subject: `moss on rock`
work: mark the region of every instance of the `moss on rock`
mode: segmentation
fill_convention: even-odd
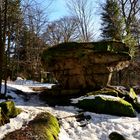
[[[17,115],[21,113],[21,109],[16,108],[14,102],[12,101],[7,101],[0,103],[0,126],[5,124],[9,122],[10,122],[10,118],[16,117]]]
[[[102,90],[94,91],[86,94],[89,96],[92,95],[111,95],[117,97],[118,96],[118,92],[114,90],[110,89],[106,90]]]
[[[124,43],[120,42],[110,41],[103,41],[99,42],[92,42],[82,43],[72,42],[62,43],[50,48],[45,50],[42,54],[41,59],[42,57],[42,61],[48,61],[53,60],[54,57],[69,57],[74,56],[80,58],[84,56],[88,53],[91,52],[107,52],[120,53],[125,55],[125,54],[129,55],[129,47],[127,47]]]
[[[131,87],[129,92],[125,94],[124,99],[125,100],[132,104],[132,105],[137,112],[140,113],[140,103],[138,101],[138,97],[135,92],[133,88],[132,89]],[[120,94],[120,93],[119,92],[119,94]]]
[[[126,101],[130,103],[130,105],[131,103],[133,107],[139,114],[140,112],[140,103],[138,101],[138,97],[135,92],[133,88],[129,88],[131,89],[129,91],[123,90],[117,90],[108,88],[104,88],[98,91],[94,91],[86,94],[88,95],[86,96],[97,95],[109,95],[122,98]]]
[[[35,119],[30,122],[29,123],[26,128],[19,130],[18,130],[7,135],[3,140],[12,140],[10,139],[19,140],[58,140],[58,135],[60,130],[59,129],[59,125],[57,119],[52,115],[50,113],[44,112],[45,113],[41,113],[37,115]]]
[[[14,102],[9,100],[9,101],[4,102],[0,103],[0,107],[1,107],[4,114],[6,116],[10,118],[16,117],[17,115],[21,113],[21,110],[18,108],[16,108]]]
[[[138,100],[136,99],[138,98],[133,88],[130,88],[129,96],[134,100]]]
[[[49,113],[41,113],[41,114],[37,116],[34,120],[29,123],[29,125],[31,125],[34,130],[34,131],[38,132],[41,131],[40,135],[45,136],[43,137],[49,140],[56,140],[58,136],[59,130],[59,125],[57,120],[54,116]]]
[[[124,116],[135,117],[136,115],[135,110],[134,110],[132,105],[128,102],[118,97],[116,99],[115,97],[113,98],[104,97],[100,96],[95,96],[95,98],[93,99],[84,99],[78,102],[78,107],[79,107],[86,110],[98,113],[102,113],[114,115],[120,116]]]
[[[98,51],[107,51],[119,53],[118,52],[120,53],[123,52],[129,52],[129,48],[125,46],[125,44],[121,42],[113,41],[102,41],[100,42],[93,42],[92,45],[94,46],[93,49],[93,50]]]

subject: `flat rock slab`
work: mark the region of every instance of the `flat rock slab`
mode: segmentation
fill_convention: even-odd
[[[129,66],[129,62],[131,58],[129,54],[129,48],[124,44],[120,42],[99,42],[79,43],[70,42],[68,43],[63,43],[45,50],[43,52],[41,60],[45,71],[49,71],[59,84],[65,89],[87,89],[91,88],[91,89],[99,87],[104,87],[110,83],[111,81],[112,73],[116,71],[119,71]]]

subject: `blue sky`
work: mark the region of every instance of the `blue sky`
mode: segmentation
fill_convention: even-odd
[[[68,0],[53,0],[53,2],[51,6],[51,7],[50,11],[51,9],[51,14],[50,19],[53,20],[61,18],[59,17],[64,17],[62,16],[68,15],[68,14],[66,6],[66,1]],[[104,1],[102,0],[89,0],[93,2],[93,7],[96,7],[97,10],[99,8],[97,8],[99,1]],[[99,18],[99,14],[98,16],[96,9],[94,12],[95,14],[95,18]],[[47,0],[46,0],[46,4],[47,2]]]
[[[50,21],[56,20],[64,16],[68,15],[68,12],[66,6],[66,1],[68,0],[53,0],[53,1],[53,2],[50,8],[50,12],[49,17]],[[100,26],[100,21],[101,23],[100,18],[100,16],[99,11],[100,13],[99,4],[101,1],[105,1],[103,0],[91,0],[93,3],[94,10],[93,15],[94,13],[94,19],[93,19],[95,23],[94,22],[95,27],[94,28],[96,31],[98,35],[96,36],[98,36],[100,32],[99,30]],[[44,3],[44,0],[42,4],[43,4],[44,7],[46,5],[47,7],[48,1],[52,1],[52,0],[46,0],[45,1]],[[43,1],[42,0],[38,0],[41,1]]]
[[[53,20],[58,19],[68,14],[66,8],[66,0],[54,0],[53,4],[52,2],[51,10],[51,14],[50,19]]]

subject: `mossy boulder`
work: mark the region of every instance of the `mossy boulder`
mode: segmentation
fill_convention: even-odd
[[[128,102],[131,103],[135,110],[140,113],[140,103],[138,101],[138,97],[133,88],[129,88],[131,89],[129,91],[123,90],[118,90],[118,96],[122,98]]]
[[[79,107],[85,110],[93,112],[99,113],[103,114],[102,113],[114,115],[120,116],[124,116],[135,117],[136,115],[136,114],[135,110],[134,110],[132,105],[128,102],[118,97],[108,98],[110,97],[100,96],[95,96],[95,98],[91,99],[84,99],[79,101],[77,105]]]
[[[104,88],[100,90],[91,92],[86,94],[87,96],[96,95],[110,95],[115,97],[119,97],[123,99],[132,104],[133,108],[138,112],[140,113],[140,103],[138,101],[138,97],[135,92],[133,88],[130,88],[128,91],[126,90],[115,89],[115,86],[114,89],[112,88],[113,89],[109,88]]]
[[[15,105],[13,101],[9,100],[10,101],[7,101],[0,103],[0,107],[1,107],[3,112],[5,116],[11,118],[15,117],[22,112],[21,111],[20,109],[15,107]]]
[[[34,120],[30,121],[26,128],[19,130],[18,130],[7,135],[3,140],[12,140],[10,139],[19,140],[58,140],[58,135],[60,130],[58,122],[56,118],[57,117],[55,117],[49,113],[46,112],[38,114]]]
[[[15,105],[13,101],[7,101],[0,103],[0,126],[5,124],[9,122],[10,122],[10,118],[16,117],[17,115],[21,113],[21,109],[15,107]]]
[[[119,89],[115,91],[118,92],[118,96],[125,99],[130,102],[134,102],[137,101],[137,97],[138,98],[133,88],[128,89],[127,90],[125,89],[126,90]]]

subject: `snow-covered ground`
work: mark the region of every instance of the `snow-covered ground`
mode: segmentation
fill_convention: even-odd
[[[87,120],[86,119],[80,122],[76,121],[75,115],[79,113],[79,109],[72,106],[60,106],[50,107],[44,102],[39,100],[37,96],[33,95],[33,96],[29,101],[25,101],[22,97],[22,95],[18,95],[14,93],[13,88],[21,90],[25,92],[34,92],[28,87],[33,86],[45,86],[50,88],[53,85],[47,84],[38,85],[38,83],[34,83],[30,82],[30,84],[27,84],[24,80],[24,85],[23,83],[21,84],[19,79],[19,82],[12,83],[8,83],[8,94],[14,97],[14,100],[16,104],[16,106],[23,109],[23,112],[15,118],[11,119],[10,118],[10,123],[6,124],[5,125],[0,127],[0,139],[2,139],[6,134],[22,127],[25,127],[27,123],[31,120],[40,112],[48,111],[60,119],[61,129],[59,136],[59,140],[109,140],[108,136],[109,136],[110,133],[114,131],[118,132],[123,135],[129,140],[140,140],[140,114],[137,114],[137,117],[133,118],[125,117],[120,117],[108,115],[92,113],[90,112],[84,112],[85,117],[86,116],[91,116],[91,119]]]

